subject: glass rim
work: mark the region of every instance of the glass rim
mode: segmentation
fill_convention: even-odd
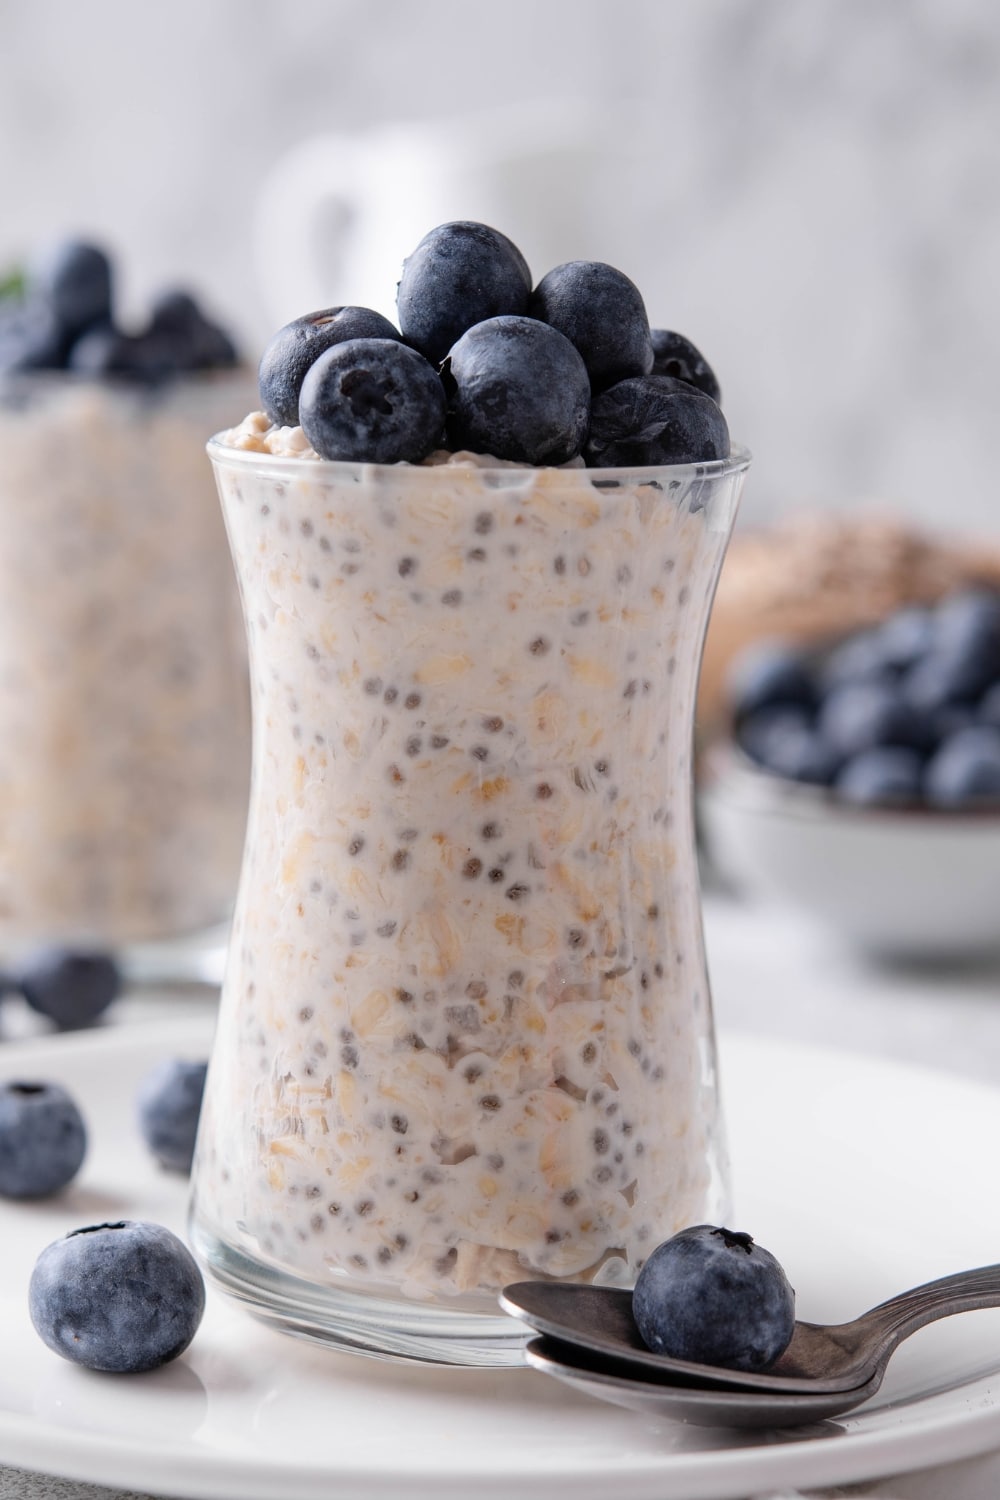
[[[206,451],[214,465],[244,470],[263,469],[272,474],[286,477],[327,475],[347,481],[358,482],[374,473],[381,475],[391,474],[394,480],[407,483],[402,474],[424,476],[413,483],[428,482],[443,473],[471,473],[489,480],[502,476],[509,485],[513,475],[565,476],[568,482],[584,477],[594,484],[612,481],[639,485],[667,474],[678,482],[719,479],[746,472],[753,459],[748,448],[733,444],[727,458],[671,465],[636,465],[611,467],[537,466],[513,463],[446,462],[438,464],[400,462],[389,464],[355,461],[340,461],[264,452],[253,449],[235,448],[223,441],[227,433],[219,432],[206,442]]]

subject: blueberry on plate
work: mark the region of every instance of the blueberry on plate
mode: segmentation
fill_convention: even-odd
[[[743,649],[730,666],[726,684],[727,699],[737,720],[767,707],[794,706],[811,712],[816,703],[816,691],[807,665],[800,651],[778,639],[765,639]]]
[[[188,1347],[201,1321],[206,1300],[202,1276],[189,1250],[178,1237],[161,1225],[142,1221],[122,1221],[78,1228],[45,1248],[37,1259],[29,1284],[29,1312],[36,1331],[50,1349],[69,1360],[93,1370],[117,1373],[134,1373],[154,1369],[179,1356]]]
[[[734,725],[734,739],[745,754],[762,766],[769,765],[772,742],[786,736],[809,731],[812,725],[812,714],[806,706],[792,702],[770,702],[738,716]]]
[[[420,462],[439,445],[444,427],[446,400],[443,385],[436,371],[416,350],[389,338],[352,339],[331,347],[308,368],[300,393],[299,418],[303,431],[316,452],[325,459],[373,463]]]
[[[653,351],[645,306],[638,288],[625,274],[604,262],[584,261],[565,262],[548,272],[533,291],[528,308],[529,315],[552,326],[569,339],[581,354],[594,390],[602,390],[632,376],[646,376],[653,368]]]
[[[776,1258],[754,1242],[750,1235],[707,1224],[687,1228],[656,1248],[641,1269],[633,1292],[632,1311],[641,1337],[651,1351],[677,1359],[746,1371],[763,1371],[777,1360],[790,1342],[794,1327],[794,1292]]]
[[[29,267],[29,284],[51,307],[64,330],[71,335],[78,334],[92,325],[111,322],[112,313],[112,271],[108,255],[99,246],[76,240],[69,240],[52,245],[41,251]]]
[[[650,373],[678,379],[697,388],[717,403],[721,404],[721,394],[718,381],[712,369],[694,344],[677,332],[661,329],[651,329],[650,335],[653,352],[653,363]]]
[[[145,1143],[158,1162],[169,1170],[186,1173],[191,1170],[208,1062],[166,1058],[155,1065],[139,1084],[137,1107],[140,1130]]]
[[[83,1161],[87,1146],[86,1129],[79,1108],[63,1087],[55,1083],[20,1080],[0,1082],[0,1196],[19,1199],[42,1198],[58,1192],[75,1177]]]
[[[583,360],[568,339],[548,325],[524,316],[497,316],[474,325],[453,345],[442,368],[442,377],[449,392],[448,433],[450,447],[532,465],[560,465],[578,456],[585,438],[590,410],[590,386]]]
[[[874,632],[875,640],[881,659],[886,666],[900,671],[910,667],[931,650],[935,636],[935,623],[932,611],[922,606],[913,605],[899,608]]]
[[[48,947],[36,951],[18,964],[12,972],[12,980],[31,1008],[54,1022],[61,1029],[68,1030],[88,1026],[107,1009],[120,992],[122,984],[121,973],[115,960],[108,954],[78,951],[62,947]]]
[[[856,806],[895,806],[916,804],[921,798],[923,764],[922,757],[915,749],[896,745],[882,745],[863,751],[847,760],[834,781],[834,790],[841,800]]]
[[[939,647],[991,661],[995,672],[1000,676],[1000,594],[984,588],[969,588],[948,596],[937,607],[934,623],[935,642]]]
[[[711,398],[682,381],[655,375],[624,379],[593,398],[590,429],[585,449],[585,459],[589,467],[630,467],[700,463],[724,459],[730,453],[730,439],[725,417]]]
[[[900,692],[907,702],[921,714],[931,714],[948,705],[969,704],[976,700],[993,678],[992,664],[977,653],[950,646],[935,645],[928,654],[918,659],[903,674],[900,680]]]
[[[524,256],[507,237],[488,226],[474,221],[453,221],[433,228],[405,261],[397,291],[398,322],[405,340],[437,366],[466,330],[479,323],[502,315],[523,315],[527,310],[532,278]]]
[[[299,397],[306,373],[319,356],[334,345],[361,338],[400,340],[400,334],[388,319],[371,309],[355,306],[343,306],[316,311],[295,319],[277,332],[265,348],[258,369],[258,386],[262,408],[273,424],[281,426],[299,425]]]
[[[927,763],[924,774],[924,794],[928,803],[939,808],[960,809],[1000,803],[1000,729],[987,725],[978,725],[959,730],[945,741]]]

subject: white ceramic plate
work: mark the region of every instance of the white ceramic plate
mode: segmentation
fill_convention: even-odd
[[[188,1019],[121,1025],[70,1038],[12,1043],[0,1049],[0,1074],[59,1078],[75,1093],[91,1124],[92,1149],[78,1182],[57,1203],[0,1206],[3,1299],[0,1303],[0,1462],[87,1481],[203,1500],[426,1500],[510,1500],[608,1500],[724,1500],[777,1487],[833,1484],[922,1467],[1000,1447],[1000,1311],[966,1314],[922,1331],[898,1351],[880,1396],[855,1414],[813,1428],[753,1436],[679,1426],[594,1402],[533,1371],[450,1371],[369,1361],[299,1342],[262,1326],[215,1294],[189,1353],[171,1367],[140,1377],[99,1376],[60,1361],[35,1336],[26,1311],[26,1286],[37,1252],[69,1228],[129,1214],[183,1227],[186,1186],[150,1164],[131,1124],[137,1078],[165,1052],[194,1057],[207,1051],[211,1021]],[[782,1259],[797,1289],[800,1315],[817,1321],[847,1317],[905,1287],[1000,1256],[1000,1197],[995,1190],[995,1152],[1000,1133],[1000,1092],[946,1075],[786,1045],[730,1037],[722,1050],[738,1207],[732,1225],[748,1230]]]

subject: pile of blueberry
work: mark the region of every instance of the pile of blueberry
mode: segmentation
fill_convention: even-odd
[[[436,449],[464,450],[535,466],[564,464],[581,456],[592,468],[702,463],[729,456],[729,435],[714,374],[696,348],[679,333],[651,328],[641,294],[626,275],[603,262],[573,261],[554,267],[535,286],[524,257],[508,238],[484,224],[459,220],[433,228],[404,263],[397,296],[398,326],[366,307],[337,307],[307,314],[280,329],[268,346],[258,367],[262,409],[275,425],[301,426],[316,452],[326,459],[377,463],[420,462]]]
[[[1000,594],[982,587],[954,592],[933,607],[911,606],[899,609],[882,624],[853,634],[824,652],[804,652],[780,643],[760,643],[737,658],[729,686],[735,738],[743,751],[765,771],[800,782],[826,787],[839,799],[855,805],[889,805],[957,810],[1000,806]]]
[[[45,370],[70,370],[92,377],[115,377],[143,384],[156,384],[181,374],[230,367],[238,363],[237,351],[226,332],[206,317],[195,298],[185,290],[168,290],[154,301],[147,325],[137,332],[125,332],[115,321],[112,265],[103,248],[73,239],[56,244],[37,257],[22,275],[7,282],[0,303],[0,374]]]

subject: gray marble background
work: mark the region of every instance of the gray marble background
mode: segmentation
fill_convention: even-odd
[[[326,131],[365,133],[391,122],[460,120],[475,110],[556,100],[584,110],[606,157],[588,186],[588,222],[564,248],[558,195],[534,190],[525,252],[545,270],[539,246],[560,246],[561,256],[613,258],[642,285],[654,321],[681,328],[700,344],[720,374],[732,430],[757,456],[745,519],[813,502],[834,507],[885,501],[932,525],[1000,533],[995,477],[1000,376],[1000,11],[994,0],[503,0],[287,0],[188,0],[136,6],[125,0],[0,0],[0,267],[40,240],[73,228],[104,237],[118,249],[127,306],[135,307],[163,281],[193,280],[255,353],[273,325],[274,294],[266,297],[255,267],[254,209],[259,187],[294,144]],[[381,193],[390,240],[394,183]]]

